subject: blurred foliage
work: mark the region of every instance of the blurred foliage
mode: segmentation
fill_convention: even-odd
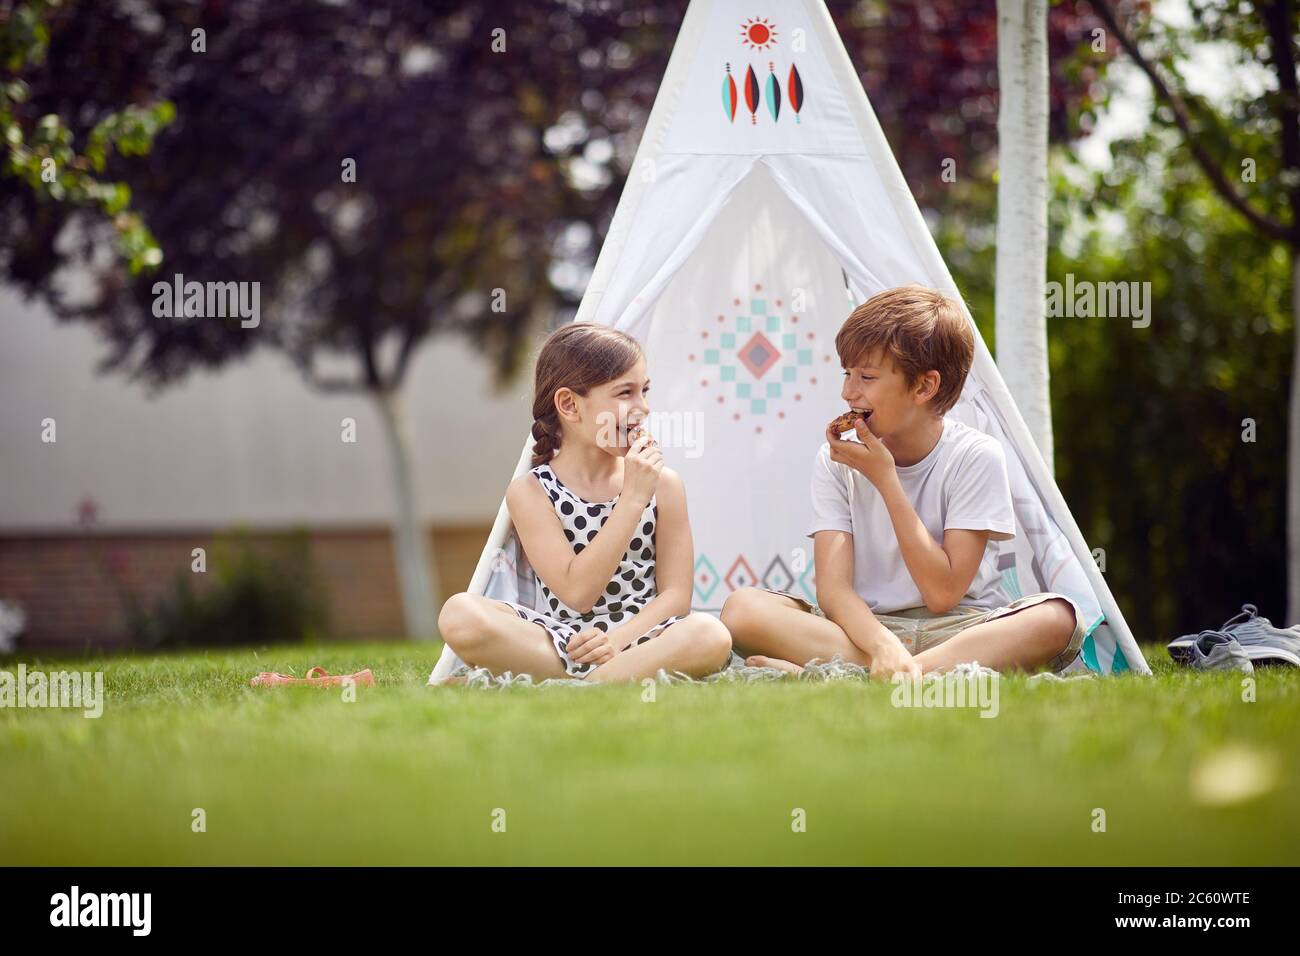
[[[1281,624],[1286,610],[1286,487],[1300,475],[1287,475],[1288,394],[1297,332],[1292,308],[1292,256],[1300,255],[1300,137],[1296,125],[1296,68],[1300,15],[1295,2],[1246,3],[1239,0],[1189,0],[1190,25],[1175,27],[1162,18],[1137,18],[1142,49],[1185,102],[1194,136],[1230,189],[1258,216],[1290,236],[1287,242],[1268,237],[1210,185],[1167,105],[1156,98],[1148,126],[1137,135],[1111,143],[1112,167],[1081,179],[1078,191],[1062,191],[1055,217],[1060,246],[1049,265],[1053,278],[1105,269],[1116,279],[1151,282],[1154,301],[1150,328],[1136,330],[1117,320],[1055,320],[1052,343],[1054,424],[1069,446],[1057,476],[1094,547],[1108,544],[1108,575],[1123,595],[1135,629],[1156,640],[1219,624],[1247,601]],[[1210,50],[1239,78],[1210,99],[1189,82]],[[1108,480],[1098,472],[1103,460],[1129,480]],[[1104,408],[1103,425],[1089,421],[1091,408]],[[1254,423],[1252,442],[1243,439],[1247,419]]]
[[[148,649],[200,646],[263,645],[298,642],[320,637],[327,626],[327,607],[310,558],[309,541],[305,532],[282,536],[268,542],[253,542],[245,532],[235,532],[216,541],[209,554],[210,565],[204,577],[188,569],[177,572],[164,595],[149,606],[130,596],[127,602],[128,630],[135,646]],[[203,577],[201,586],[194,583]]]
[[[1281,246],[1264,241],[1224,207],[1203,179],[1186,168],[1166,183],[1164,193],[1126,207],[1124,241],[1102,241],[1094,231],[1073,256],[1056,249],[1049,260],[1050,277],[1152,282],[1151,327],[1138,330],[1126,319],[1057,319],[1050,321],[1053,416],[1060,443],[1056,477],[1091,545],[1107,550],[1107,575],[1139,637],[1158,641],[1219,624],[1245,602],[1254,603],[1280,623],[1285,611],[1285,508],[1288,382],[1293,345],[1292,320],[1288,310],[1289,264]],[[1256,422],[1254,442],[1243,441],[1244,419]]]
[[[959,182],[993,182],[996,175],[997,119],[997,5],[957,0],[830,2],[830,7],[850,55],[907,180],[922,207],[953,208],[953,185],[940,180],[943,159],[954,159]],[[1115,51],[1092,53],[1093,32],[1100,25],[1086,3],[1060,0],[1051,4],[1048,17],[1049,85],[1049,139],[1061,144],[1088,133],[1108,95],[1104,72]],[[1126,10],[1142,4],[1128,2]]]
[[[1297,64],[1300,60],[1300,7],[1292,0],[1184,0],[1190,21],[1174,23],[1168,18],[1130,15],[1124,28],[1185,109],[1194,140],[1208,153],[1213,167],[1223,174],[1222,187],[1235,193],[1262,221],[1255,225],[1300,250],[1300,94]],[[1177,131],[1176,112],[1168,101],[1158,101],[1149,121],[1158,130]],[[1132,147],[1153,145],[1149,139],[1141,136],[1126,147],[1127,173],[1141,176],[1142,153],[1135,154]],[[1227,69],[1237,82],[1228,84],[1196,75],[1212,65],[1215,70]],[[1205,90],[1226,87],[1222,95],[1207,96]],[[1180,161],[1187,159],[1190,151],[1183,149],[1177,154]],[[1151,157],[1162,163],[1162,153]]]
[[[1139,641],[1166,641],[1179,634],[1218,625],[1248,601],[1280,623],[1285,613],[1287,396],[1294,339],[1287,246],[1261,236],[1212,189],[1164,107],[1154,102],[1150,122],[1138,135],[1110,143],[1111,165],[1101,171],[1084,168],[1068,146],[1053,151],[1048,281],[1151,282],[1151,325],[1141,330],[1122,318],[1055,318],[1048,320],[1057,481],[1090,546],[1106,550],[1106,577]],[[1239,186],[1257,208],[1281,218],[1286,196],[1273,89],[1254,97],[1238,86],[1223,105],[1188,96],[1213,155],[1223,157],[1224,172],[1239,181],[1241,157],[1256,158],[1259,183]],[[935,224],[937,240],[992,349],[996,194],[981,183],[954,184],[950,206]],[[1191,38],[1159,26],[1153,31],[1177,39],[1158,49],[1170,77],[1187,72],[1194,40],[1217,43],[1237,68],[1263,60],[1247,6],[1199,3],[1195,23],[1214,22],[1213,34],[1197,26]],[[1256,422],[1254,442],[1242,441],[1245,418]],[[1208,7],[1232,9],[1238,19],[1217,15]]]
[[[84,153],[75,151],[73,130],[56,111],[37,115],[26,107],[32,91],[23,74],[43,67],[50,42],[47,20],[62,0],[27,0],[13,7],[0,4],[0,176],[12,179],[27,189],[27,207],[32,217],[61,220],[67,211],[52,213],[50,203],[66,203],[71,208],[94,207],[108,219],[116,233],[116,247],[133,275],[156,267],[163,257],[157,243],[139,214],[130,210],[131,190],[125,182],[99,179],[114,152],[124,157],[146,155],[159,131],[174,119],[174,107],[166,101],[147,106],[132,105],[100,116],[85,135]]]

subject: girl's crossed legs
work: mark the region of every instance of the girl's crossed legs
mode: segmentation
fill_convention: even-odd
[[[566,670],[548,633],[538,624],[522,619],[508,603],[465,592],[451,596],[445,603],[439,617],[439,630],[444,640],[462,660],[474,666],[485,667],[495,675],[506,672],[525,673],[539,679],[566,677]],[[731,652],[731,636],[720,621],[710,615],[696,611],[668,626],[652,639],[629,647],[595,669],[585,679],[592,682],[634,681],[654,676],[662,669],[695,677],[710,674],[724,666]]]

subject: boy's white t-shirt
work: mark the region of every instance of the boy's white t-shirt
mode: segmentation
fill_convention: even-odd
[[[1002,607],[1011,600],[1001,586],[993,542],[1015,537],[1014,509],[1003,450],[997,439],[947,417],[940,438],[927,457],[910,466],[897,467],[901,486],[931,537],[942,544],[945,529],[989,530],[990,538],[976,574],[960,605],[988,608]],[[822,444],[815,462],[812,479],[813,520],[808,529],[809,538],[824,530],[849,531],[853,536],[854,588],[874,612],[887,613],[926,605],[905,564],[887,508],[878,490],[864,475],[847,465],[831,460],[828,442]]]

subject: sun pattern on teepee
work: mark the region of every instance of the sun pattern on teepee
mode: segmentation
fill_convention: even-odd
[[[799,315],[790,312],[781,298],[769,298],[763,291],[763,285],[757,282],[744,298],[733,296],[730,315],[718,313],[713,327],[700,330],[699,350],[688,353],[687,361],[700,366],[699,386],[710,390],[719,406],[729,412],[732,423],[756,419],[754,431],[762,434],[764,418],[784,419],[786,404],[804,400],[804,388],[818,385],[817,368],[830,368],[833,358],[814,328],[799,326]]]
[[[729,123],[734,123],[740,93],[751,116],[751,125],[757,125],[760,105],[765,103],[767,111],[773,122],[779,121],[782,104],[782,88],[776,72],[776,61],[768,61],[768,75],[761,84],[752,65],[746,64],[739,91],[729,61],[724,64],[724,74],[722,84],[722,106]],[[741,26],[741,45],[749,50],[764,52],[779,44],[778,29],[765,18],[748,18]],[[800,114],[804,101],[804,89],[801,75],[792,62],[788,73],[786,90],[796,123],[801,123]]]

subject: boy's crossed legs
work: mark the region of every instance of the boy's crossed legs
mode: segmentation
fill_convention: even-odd
[[[1082,643],[1085,627],[1073,603],[1062,596],[1048,593],[1027,596],[993,611],[960,607],[945,616],[922,611],[915,614],[877,615],[878,619],[902,641],[924,672],[948,670],[959,663],[975,661],[999,671],[1048,669],[1058,672],[1074,660]],[[872,658],[850,640],[842,628],[825,617],[818,607],[792,595],[754,587],[741,588],[727,599],[720,617],[731,633],[737,653],[749,656],[746,662],[797,671],[814,659],[828,661],[838,654],[845,661],[869,667]]]

